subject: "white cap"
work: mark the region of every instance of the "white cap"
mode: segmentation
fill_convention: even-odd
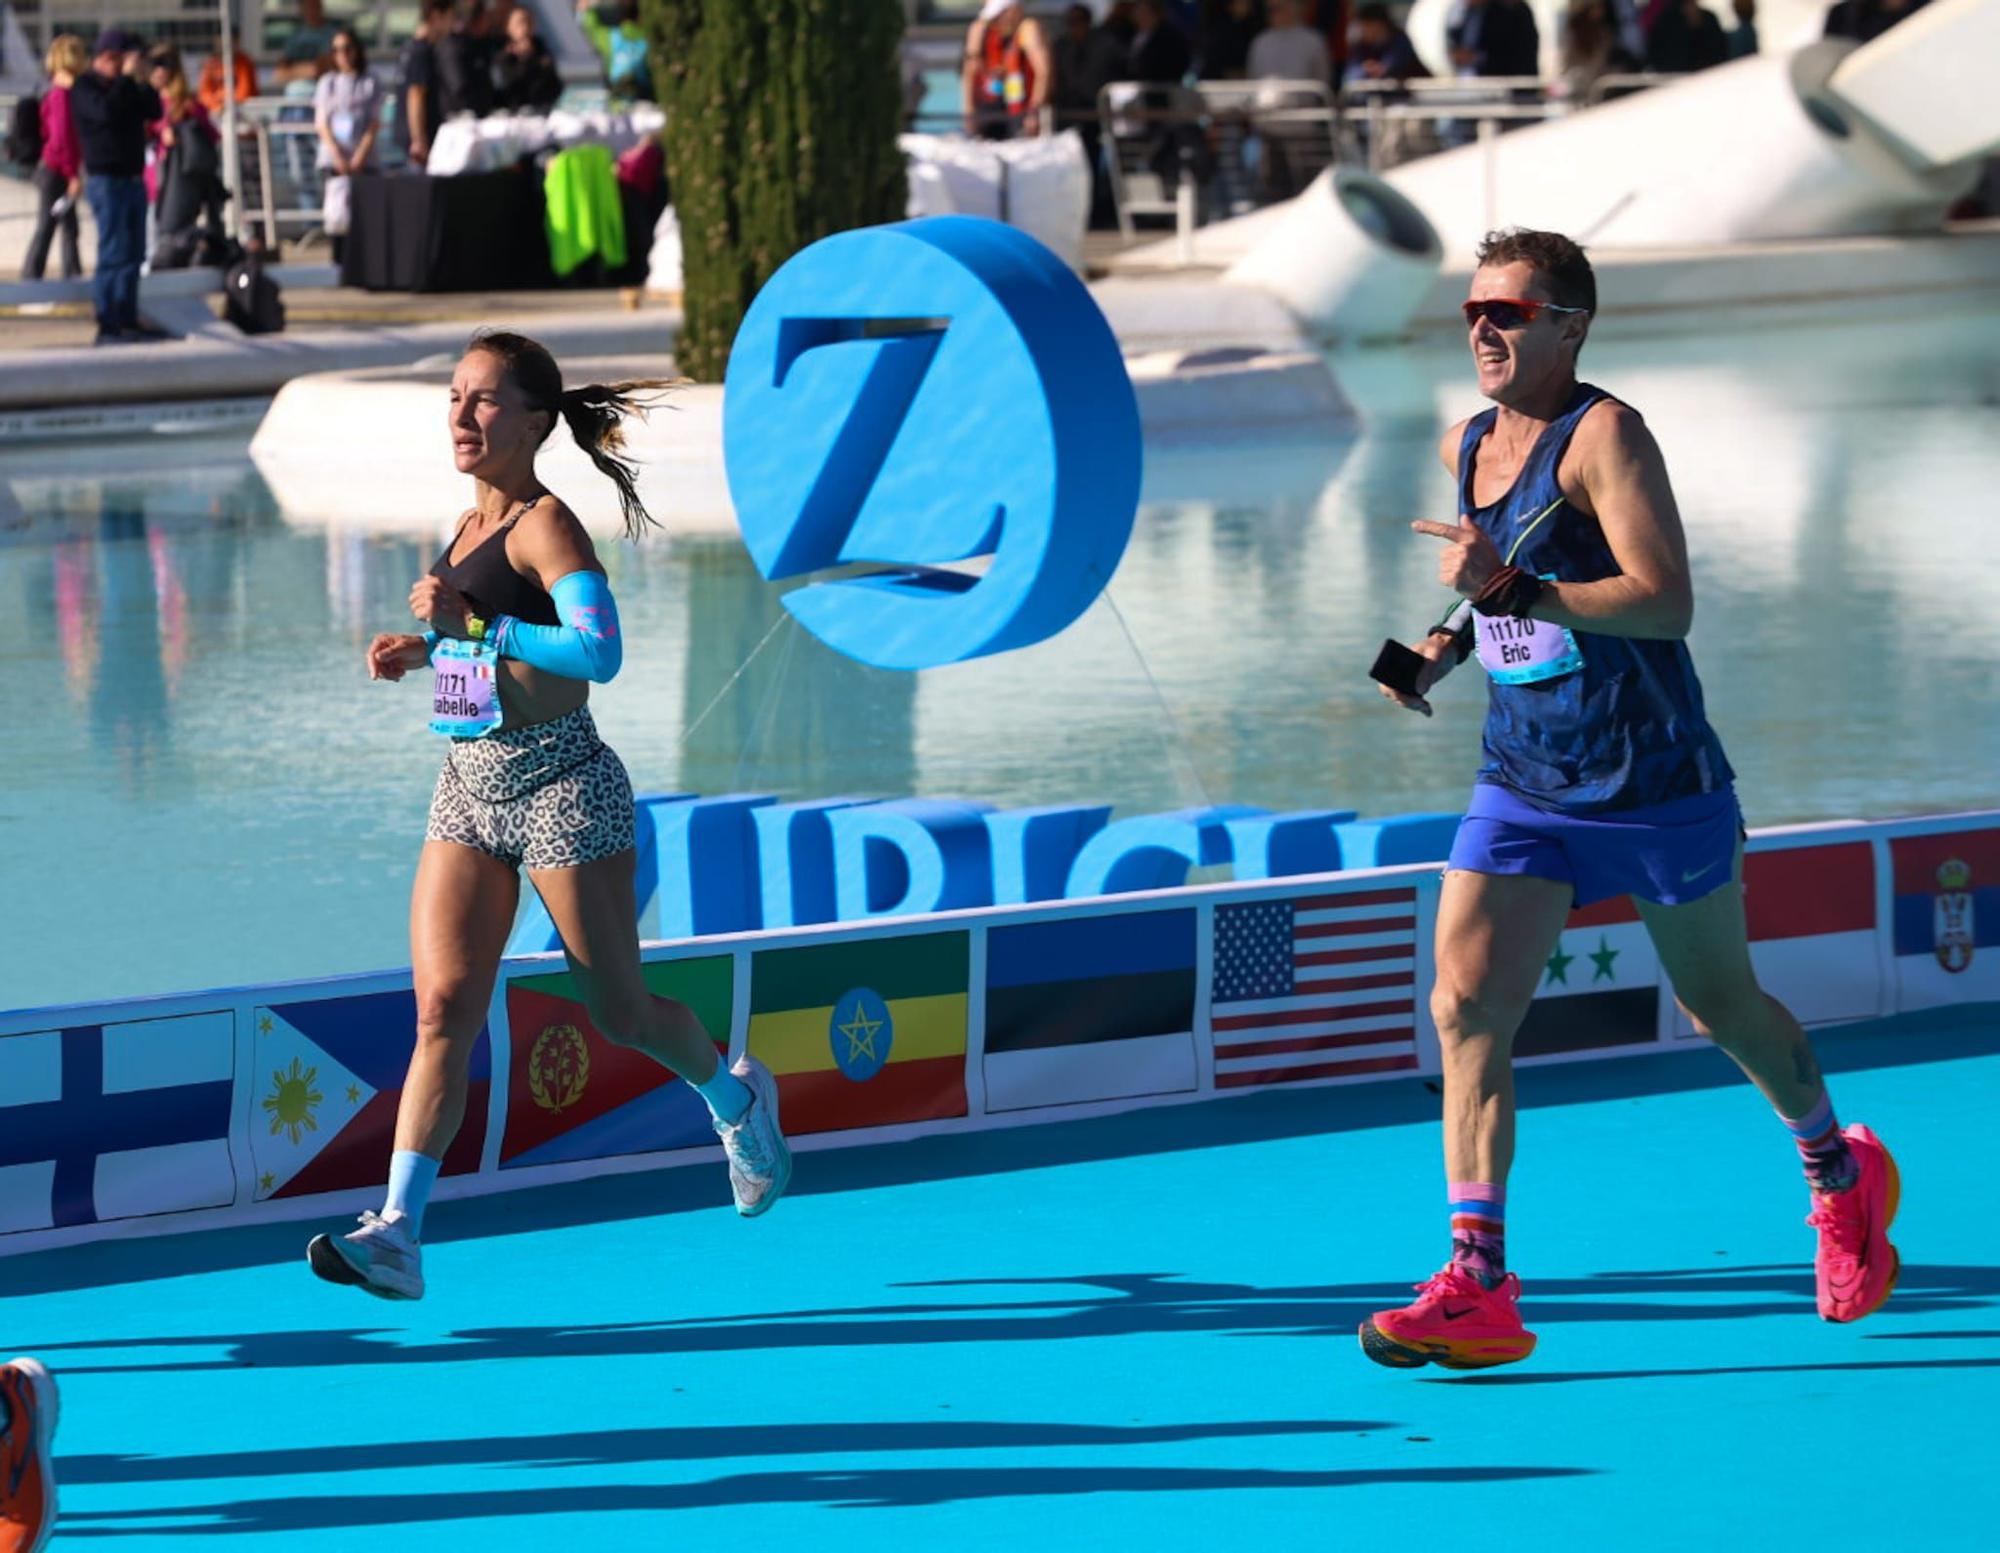
[[[990,22],[1007,10],[1020,4],[1022,0],[985,0],[977,18],[982,22]]]

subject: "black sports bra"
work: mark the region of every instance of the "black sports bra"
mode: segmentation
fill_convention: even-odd
[[[459,534],[455,534],[429,572],[468,598],[476,614],[489,621],[503,613],[532,624],[553,625],[561,623],[551,597],[515,570],[507,560],[504,537],[532,504],[523,502],[517,511],[461,561],[453,565],[450,558]]]

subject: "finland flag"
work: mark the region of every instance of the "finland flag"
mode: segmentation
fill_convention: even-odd
[[[234,1014],[224,1011],[0,1036],[0,1234],[228,1205],[235,1198],[235,1171],[229,1145],[235,1061]]]

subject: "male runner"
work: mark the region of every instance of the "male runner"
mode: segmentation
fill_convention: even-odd
[[[1518,1314],[1519,1280],[1504,1267],[1505,1182],[1516,1142],[1510,1047],[1572,906],[1630,894],[1694,1027],[1729,1054],[1776,1108],[1799,1148],[1812,1196],[1818,1310],[1827,1321],[1859,1320],[1888,1299],[1899,1265],[1887,1235],[1900,1191],[1893,1159],[1866,1126],[1840,1127],[1806,1035],[1787,1009],[1759,989],[1750,961],[1741,887],[1741,821],[1728,762],[1709,723],[1685,640],[1694,607],[1684,537],[1660,450],[1636,412],[1576,377],[1576,363],[1596,308],[1595,276],[1580,247],[1560,234],[1513,230],[1486,238],[1464,307],[1479,391],[1497,405],[1450,429],[1438,450],[1457,481],[1461,522],[1411,525],[1444,542],[1439,577],[1466,601],[1415,650],[1429,660],[1413,695],[1382,691],[1405,708],[1430,714],[1424,693],[1476,647],[1490,683],[1482,767],[1444,877],[1438,913],[1432,1007],[1441,1042],[1452,1257],[1407,1308],[1378,1312],[1359,1329],[1364,1352],[1384,1366],[1480,1368],[1525,1359],[1536,1343]]]

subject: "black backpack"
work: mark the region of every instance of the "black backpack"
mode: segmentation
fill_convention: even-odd
[[[245,334],[258,334],[282,331],[285,325],[285,313],[279,285],[264,270],[261,254],[249,252],[227,270],[225,276],[225,318]]]
[[[24,96],[16,100],[4,147],[7,159],[21,167],[32,168],[39,164],[44,143],[41,116],[42,99],[37,96]]]

